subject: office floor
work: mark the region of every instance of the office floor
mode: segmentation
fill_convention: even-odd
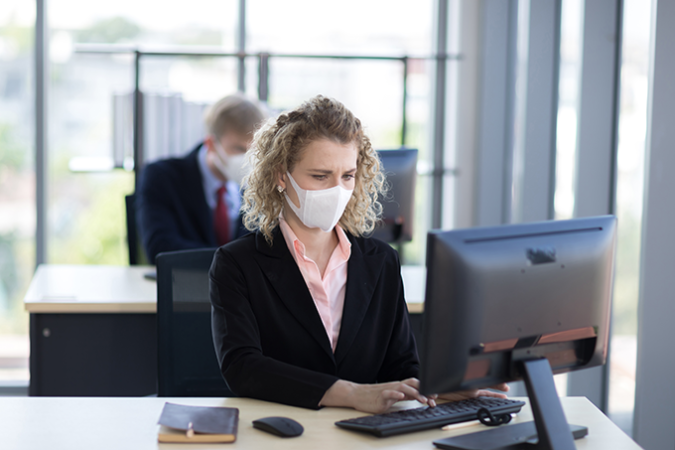
[[[28,364],[29,350],[29,340],[27,335],[0,335],[0,396],[28,395],[29,368]]]
[[[6,381],[11,381],[28,380],[29,375],[28,362],[30,348],[28,335],[0,335],[0,384]]]

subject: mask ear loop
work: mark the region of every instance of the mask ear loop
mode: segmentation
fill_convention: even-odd
[[[295,205],[288,195],[286,188],[283,191],[287,201],[295,213],[299,215],[300,210],[304,209],[306,203],[305,201],[306,190],[302,189],[297,183],[288,170],[286,173],[288,180],[291,184],[298,198],[299,207],[295,206]]]

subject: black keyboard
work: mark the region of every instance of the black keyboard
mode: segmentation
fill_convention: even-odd
[[[370,433],[380,437],[384,437],[435,428],[440,428],[449,424],[469,421],[478,419],[478,411],[483,408],[487,409],[494,415],[517,413],[524,406],[526,402],[513,400],[488,397],[480,397],[459,401],[440,404],[433,408],[423,407],[338,421],[335,425],[347,429]]]

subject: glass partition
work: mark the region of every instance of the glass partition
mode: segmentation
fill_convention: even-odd
[[[165,2],[124,0],[116,2],[96,3],[79,0],[56,0],[48,2],[50,30],[49,136],[48,259],[49,263],[128,264],[124,196],[134,191],[134,174],[122,169],[111,170],[114,164],[113,114],[115,97],[130,95],[133,89],[134,73],[133,54],[101,55],[81,54],[74,52],[77,44],[96,44],[137,45],[155,49],[166,49],[177,46],[184,48],[219,47],[234,52],[238,10],[238,2],[219,2],[199,0],[167,7]],[[181,94],[186,100],[211,101],[236,90],[236,74],[232,61],[149,57],[142,62],[142,86],[150,94]],[[188,145],[179,152],[189,151]]]
[[[338,2],[320,2],[309,0],[293,0],[280,2],[273,0],[248,0],[247,5],[247,50],[254,52],[289,53],[375,55],[401,56],[405,54],[429,56],[432,51],[432,34],[434,15],[434,1],[426,0],[411,2],[403,0],[346,0]]]
[[[0,10],[0,386],[27,387],[29,375],[28,370],[29,340],[28,335],[28,316],[23,309],[23,298],[31,279],[35,265],[35,234],[36,220],[35,197],[34,142],[34,39],[35,3],[18,0],[6,0]]]

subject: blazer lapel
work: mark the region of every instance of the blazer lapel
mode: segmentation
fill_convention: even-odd
[[[353,343],[365,316],[381,274],[384,261],[381,254],[364,254],[351,236],[352,250],[348,265],[348,274],[340,332],[336,348],[335,357],[337,364],[345,357]]]
[[[273,231],[273,240],[274,244],[271,248],[260,232],[256,233],[256,247],[258,251],[255,258],[267,278],[270,282],[282,301],[293,315],[316,341],[323,350],[333,359],[333,353],[327,334],[313,300],[298,266],[289,250],[279,227]]]

